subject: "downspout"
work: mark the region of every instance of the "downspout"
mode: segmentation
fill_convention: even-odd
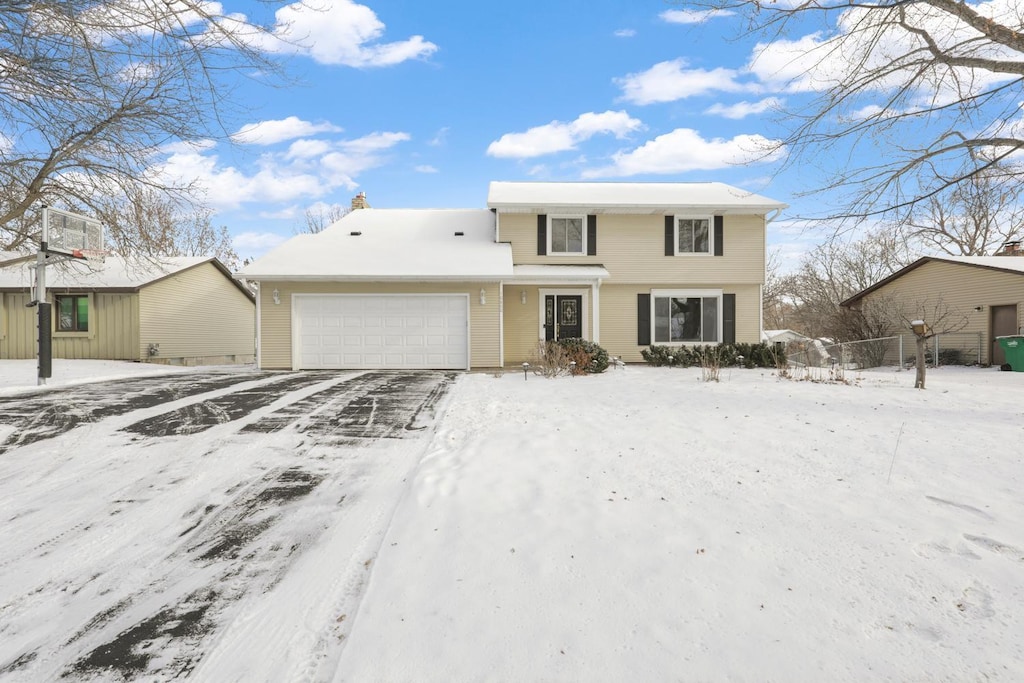
[[[261,296],[263,283],[259,281],[259,285],[256,290],[255,315],[255,328],[256,364],[258,369],[263,369],[262,357],[261,330],[261,309],[262,301]]]

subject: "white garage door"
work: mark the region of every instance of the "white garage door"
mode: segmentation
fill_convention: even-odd
[[[433,295],[294,295],[293,300],[294,347],[296,369],[387,368],[392,369],[468,369],[468,296],[438,294]]]

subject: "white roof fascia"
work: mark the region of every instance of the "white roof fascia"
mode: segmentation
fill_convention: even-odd
[[[506,277],[494,273],[478,274],[428,275],[419,276],[415,275],[361,275],[357,276],[318,274],[290,274],[284,273],[264,274],[244,272],[246,273],[234,273],[235,278],[253,281],[297,281],[320,282],[475,282],[500,282]]]
[[[505,281],[511,284],[524,285],[542,285],[560,283],[599,283],[610,277],[610,273],[602,266],[574,266],[544,265],[520,265],[513,267],[513,275]]]

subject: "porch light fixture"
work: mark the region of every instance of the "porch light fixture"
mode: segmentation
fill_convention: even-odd
[[[521,291],[520,296],[521,304],[525,305],[527,302],[527,293],[525,289]]]
[[[481,305],[485,305],[486,303],[486,294],[485,289],[481,288],[479,292],[479,304]]]
[[[272,292],[272,296],[273,302],[275,305],[279,305],[280,301],[279,290],[275,288]]]

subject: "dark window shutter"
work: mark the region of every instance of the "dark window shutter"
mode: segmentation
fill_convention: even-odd
[[[639,293],[637,297],[638,342],[638,346],[649,346],[651,342],[651,330],[650,317],[651,311],[650,298],[650,294]]]
[[[587,254],[593,256],[597,254],[597,215],[587,215]]]
[[[736,340],[736,295],[728,293],[723,295],[723,343],[728,344],[735,344]]]
[[[665,256],[671,256],[675,255],[674,216],[665,216],[664,222],[665,226]]]
[[[546,234],[547,224],[547,218],[546,214],[539,214],[537,218],[537,255],[546,255],[547,233]]]
[[[724,256],[724,241],[723,237],[724,229],[724,221],[723,216],[716,215],[714,218],[714,256]]]

